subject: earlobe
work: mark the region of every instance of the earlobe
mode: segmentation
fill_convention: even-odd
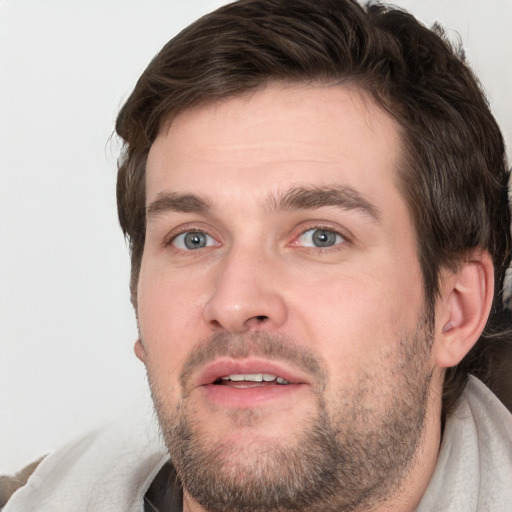
[[[487,321],[492,304],[494,289],[494,272],[491,258],[487,251],[480,250],[472,253],[456,272],[451,272],[443,278],[441,286],[441,296],[438,303],[436,319],[439,323],[440,329],[435,349],[436,365],[440,367],[449,367],[457,365],[471,349],[481,335]]]
[[[134,349],[134,350],[136,357],[144,363],[145,363],[145,359],[147,354],[144,346],[141,339],[140,338],[135,342]]]

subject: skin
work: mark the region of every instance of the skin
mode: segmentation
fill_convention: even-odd
[[[363,93],[347,86],[295,85],[274,84],[253,93],[184,111],[156,138],[147,162],[147,205],[150,210],[138,289],[137,312],[141,338],[136,345],[136,354],[146,365],[154,397],[164,414],[173,415],[184,403],[198,434],[207,444],[221,443],[231,449],[226,471],[249,471],[264,447],[293,448],[317,410],[320,396],[329,415],[335,418],[345,400],[349,406],[363,382],[368,389],[359,407],[378,420],[391,405],[398,378],[393,370],[403,363],[403,343],[410,343],[423,318],[424,298],[413,224],[406,204],[396,185],[396,170],[400,157],[400,131],[394,120]],[[371,510],[413,511],[420,501],[435,466],[440,439],[440,399],[444,369],[462,354],[462,350],[445,351],[446,333],[454,330],[463,312],[452,292],[458,280],[451,276],[442,287],[449,299],[437,307],[431,348],[422,357],[423,370],[432,375],[427,392],[424,425],[415,451],[399,484]],[[314,356],[321,370],[318,374],[292,360],[259,355],[235,358],[218,354],[183,373],[192,353],[203,350],[215,334],[241,338],[254,333],[269,334]],[[203,382],[227,368],[236,373],[240,364],[272,373],[287,372],[294,385],[284,389],[219,390]],[[348,187],[357,194],[356,206],[345,201],[335,205],[290,207],[278,206],[279,199],[291,190]],[[315,247],[311,236],[317,228],[336,233],[335,244],[322,248]],[[184,232],[207,233],[207,246],[190,251],[184,244]],[[189,512],[206,510],[185,492],[184,509]],[[181,201],[168,194],[195,195],[207,205]]]

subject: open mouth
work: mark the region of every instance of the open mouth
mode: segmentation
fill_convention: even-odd
[[[195,380],[195,389],[199,389],[208,402],[220,406],[222,410],[236,408],[241,408],[245,409],[263,406],[267,403],[277,404],[279,400],[284,401],[280,406],[286,408],[292,405],[292,394],[310,388],[310,382],[306,373],[285,363],[253,357],[245,359],[219,358],[203,367]]]
[[[217,378],[213,383],[215,385],[220,385],[241,388],[264,386],[271,386],[276,385],[281,386],[291,384],[285,379],[276,375],[261,373],[256,373],[254,374],[231,374]]]
[[[252,402],[282,397],[284,392],[291,392],[310,386],[309,375],[300,369],[283,362],[253,357],[244,359],[240,359],[220,357],[204,366],[193,381],[193,388],[200,388],[211,398],[219,399],[219,404],[225,397],[225,404],[242,404],[246,401]]]

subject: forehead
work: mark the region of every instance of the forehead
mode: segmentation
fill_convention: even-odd
[[[397,194],[395,183],[400,151],[400,130],[394,119],[379,107],[369,95],[354,86],[342,86],[272,84],[262,89],[237,97],[201,106],[182,112],[156,139],[149,153],[147,168],[147,202],[151,203],[160,192],[177,192],[202,194],[215,201],[236,197],[254,200],[259,195],[275,194],[292,186],[350,186],[365,195],[376,196],[385,192],[382,186]]]

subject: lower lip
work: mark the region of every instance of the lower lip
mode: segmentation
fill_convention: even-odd
[[[223,385],[210,384],[201,387],[208,400],[216,405],[229,408],[249,408],[259,406],[277,400],[290,399],[291,395],[305,388],[306,384],[295,384],[281,385],[261,386],[242,388]]]

